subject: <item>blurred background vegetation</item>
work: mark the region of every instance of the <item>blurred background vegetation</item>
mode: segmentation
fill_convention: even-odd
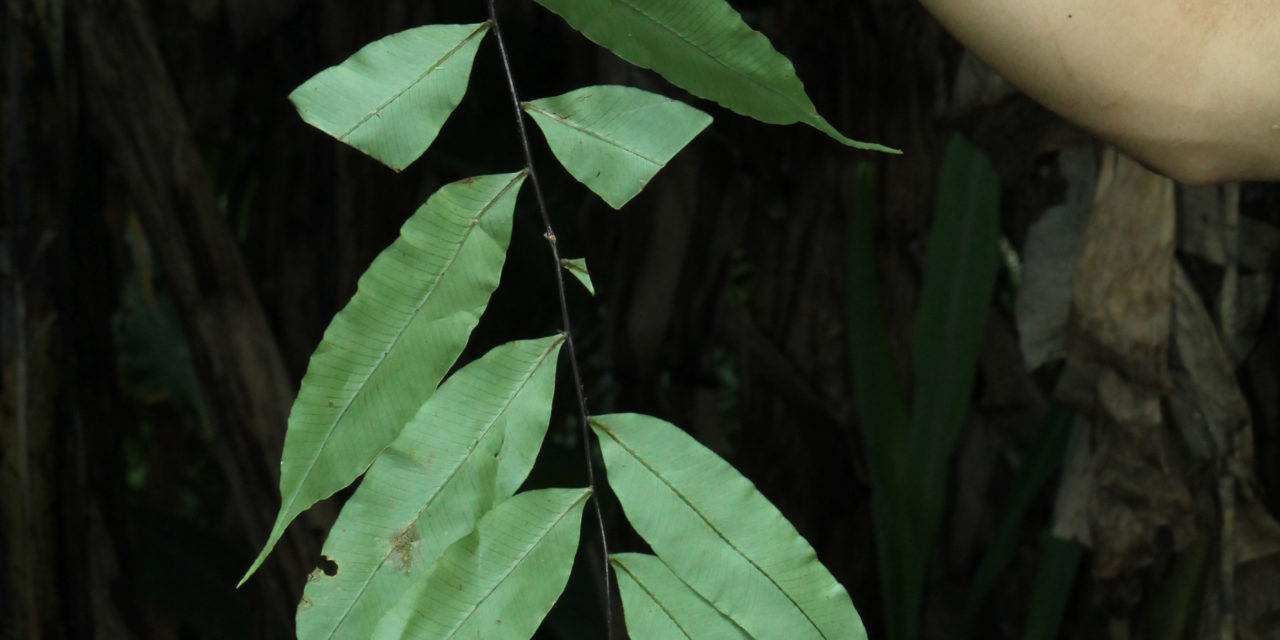
[[[807,127],[768,127],[701,102],[600,50],[534,3],[510,0],[501,8],[523,98],[542,97],[594,82],[633,85],[687,100],[711,112],[717,121],[621,213],[610,210],[537,151],[563,251],[587,257],[599,296],[569,290],[592,412],[644,411],[676,422],[741,469],[790,518],[852,595],[873,637],[1089,638],[1217,638],[1230,625],[1243,637],[1280,637],[1279,529],[1267,514],[1280,506],[1280,366],[1273,295],[1280,201],[1275,184],[1181,189],[1123,163],[983,69],[910,0],[735,0],[732,4],[794,62],[818,108],[842,132],[904,149],[894,157],[851,152]],[[522,160],[493,44],[481,46],[468,95],[425,158],[398,175],[304,125],[284,98],[293,87],[372,40],[417,24],[483,20],[483,3],[327,0],[8,0],[2,12],[0,286],[0,544],[0,614],[6,638],[279,638],[292,636],[294,608],[344,493],[304,515],[251,583],[232,588],[263,540],[278,506],[277,474],[287,412],[311,351],[367,265],[416,206],[441,184],[469,175],[515,170]],[[977,180],[941,175],[946,144],[959,131],[983,150],[999,197],[999,268],[968,271],[925,265],[931,224]],[[559,329],[540,226],[529,202],[521,202],[503,282],[474,336],[466,360],[505,340],[544,335]],[[871,430],[894,426],[877,388],[902,393],[902,416],[919,407],[922,371],[962,393],[953,442],[874,455]],[[587,553],[541,637],[598,638],[598,570]],[[559,406],[532,484],[583,484],[572,405]],[[932,325],[974,341],[976,365],[959,366],[915,346],[916,308],[942,310]],[[933,475],[888,499],[905,510],[894,530],[871,498],[875,463],[901,478]],[[610,501],[605,501],[614,551],[640,546]],[[886,545],[917,517],[938,519],[938,536]],[[882,584],[879,566],[919,577],[918,590]],[[921,300],[929,279],[956,276],[933,306]],[[962,266],[981,247],[944,234]],[[1133,213],[1108,227],[1098,209]],[[1091,330],[1094,315],[1116,326]]]

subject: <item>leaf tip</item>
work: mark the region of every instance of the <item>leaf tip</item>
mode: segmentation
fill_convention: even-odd
[[[576,259],[561,259],[560,263],[563,270],[568,271],[587,290],[590,295],[595,296],[595,288],[584,258]]]
[[[243,576],[239,580],[236,584],[235,588],[240,589],[253,575],[261,564],[263,558],[261,556],[256,560],[254,561]]]
[[[878,152],[893,155],[902,155],[902,150],[876,143],[864,142],[841,136],[834,138],[842,144],[851,148],[868,151]]]

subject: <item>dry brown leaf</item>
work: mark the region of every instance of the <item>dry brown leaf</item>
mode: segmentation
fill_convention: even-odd
[[[1047,210],[1030,228],[1022,251],[1023,279],[1018,289],[1015,309],[1019,338],[1026,369],[1033,370],[1050,361],[1061,357],[1070,313],[1072,274],[1083,249],[1085,228],[1092,205],[1098,170],[1093,144],[1065,148],[1059,155],[1059,167],[1067,186],[1064,202]]]
[[[1214,313],[1226,347],[1236,363],[1242,363],[1257,342],[1258,333],[1269,303],[1274,282],[1271,266],[1280,247],[1280,230],[1264,222],[1240,216],[1240,187],[1236,184],[1200,188],[1179,187],[1178,236],[1179,251],[1202,260],[1210,266],[1222,269],[1217,282],[1210,282],[1209,294],[1216,296]]]
[[[1199,638],[1280,638],[1280,526],[1256,496],[1252,418],[1234,371],[1251,347],[1271,294],[1272,276],[1267,272],[1280,245],[1275,228],[1239,217],[1237,192],[1230,188],[1182,190],[1178,249],[1201,260],[1197,274],[1214,306],[1212,314],[1186,272],[1174,260],[1174,186],[1110,149],[1104,154],[1094,207],[1084,236],[1084,248],[1072,278],[1072,311],[1066,353],[1068,362],[1054,392],[1055,398],[1078,409],[1095,426],[1076,432],[1065,467],[1055,515],[1055,534],[1080,541],[1093,548],[1093,571],[1102,605],[1113,616],[1123,620],[1142,597],[1143,571],[1191,543],[1197,535],[1197,522],[1210,526],[1216,549],[1204,593]]]
[[[1217,472],[1215,493],[1220,545],[1216,575],[1206,592],[1201,638],[1228,637],[1255,638],[1268,637],[1256,631],[1268,627],[1267,618],[1275,615],[1280,598],[1255,593],[1261,584],[1280,584],[1280,564],[1275,561],[1280,550],[1280,525],[1264,509],[1255,492],[1252,421],[1247,403],[1240,390],[1235,375],[1235,362],[1223,345],[1219,330],[1185,272],[1179,267],[1174,274],[1174,321],[1172,369],[1174,389],[1168,401],[1169,412],[1194,458]],[[1278,591],[1272,585],[1267,592]]]
[[[1054,532],[1086,543],[1093,548],[1092,568],[1102,606],[1113,616],[1126,618],[1142,597],[1142,572],[1188,545],[1196,536],[1196,520],[1185,455],[1175,433],[1165,426],[1160,400],[1171,386],[1167,362],[1170,338],[1175,237],[1174,185],[1110,148],[1103,153],[1093,205],[1083,236],[1083,247],[1071,278],[1071,312],[1065,353],[1068,363],[1053,395],[1076,409],[1094,426],[1076,434],[1064,472]]]
[[[1052,535],[1060,539],[1077,542],[1083,546],[1092,548],[1093,544],[1089,529],[1088,509],[1093,490],[1094,473],[1097,466],[1098,455],[1092,440],[1093,427],[1089,422],[1077,419],[1066,454],[1054,508]]]
[[[1248,428],[1250,419],[1249,408],[1237,385],[1234,373],[1234,365],[1222,346],[1217,327],[1183,269],[1174,269],[1173,286],[1174,297],[1172,370],[1173,390],[1168,400],[1173,423],[1179,429],[1193,456],[1202,461],[1211,461],[1227,456],[1237,431]]]
[[[1190,187],[1180,186],[1178,193],[1178,249],[1187,254],[1195,256],[1217,266],[1228,265],[1227,244],[1223,236],[1226,229],[1224,208],[1230,203],[1223,186],[1201,187]],[[1238,257],[1234,262],[1244,269],[1256,272],[1265,272],[1270,270],[1276,254],[1280,249],[1280,230],[1269,224],[1247,217],[1240,217],[1238,221]]]
[[[1170,274],[1173,262],[1175,230],[1174,186],[1171,180],[1150,171],[1110,147],[1103,154],[1094,206],[1085,233],[1085,245],[1072,279],[1072,318],[1066,347],[1069,360],[1106,364],[1126,379],[1161,393],[1170,388],[1167,364],[1170,318]]]
[[[1173,551],[1183,548],[1196,536],[1191,494],[1185,479],[1185,466],[1172,433],[1164,428],[1159,395],[1108,371],[1099,380],[1097,427],[1100,453],[1094,479],[1094,492],[1088,508],[1090,531],[1094,549],[1093,574],[1100,580],[1123,579]]]

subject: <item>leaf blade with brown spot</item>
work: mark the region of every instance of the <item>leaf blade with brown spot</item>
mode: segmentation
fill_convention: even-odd
[[[452,376],[414,417],[399,438],[377,459],[341,514],[325,544],[324,553],[342,567],[336,576],[317,576],[308,582],[305,593],[312,606],[297,613],[299,638],[369,637],[378,621],[451,543],[468,533],[483,514],[496,503],[511,495],[527,475],[548,425],[557,357],[564,338],[558,336],[512,343],[498,347]]]

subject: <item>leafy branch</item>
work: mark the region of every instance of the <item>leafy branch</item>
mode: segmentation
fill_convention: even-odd
[[[297,514],[365,475],[326,539],[327,570],[312,573],[297,612],[298,634],[305,637],[530,637],[564,589],[576,553],[582,509],[590,496],[601,535],[606,610],[610,600],[610,567],[616,567],[627,626],[632,636],[866,638],[848,594],[785,517],[739,472],[672,424],[637,414],[590,416],[568,312],[563,269],[591,287],[585,262],[562,257],[533,159],[523,114],[528,113],[567,172],[616,209],[626,205],[685,146],[711,123],[711,116],[678,101],[630,87],[595,86],[521,103],[493,1],[488,0],[489,20],[475,24],[422,26],[383,38],[303,83],[290,96],[304,120],[399,172],[426,151],[466,92],[472,63],[483,36],[493,30],[513,103],[526,166],[517,172],[468,178],[442,187],[405,222],[398,239],[373,261],[349,304],[334,317],[311,361],[290,415],[281,466],[282,508],[248,579]],[[537,0],[598,44],[696,94],[768,123],[805,123],[856,149],[894,150],[846,138],[816,112],[790,62],[722,0]],[[509,243],[516,198],[526,178],[531,182],[553,261],[563,333],[496,346],[446,379],[497,286]],[[557,357],[566,344],[575,388],[589,487],[517,492],[532,468],[549,423]],[[657,555],[610,554],[597,489],[590,433],[598,438],[610,485],[629,521]]]

